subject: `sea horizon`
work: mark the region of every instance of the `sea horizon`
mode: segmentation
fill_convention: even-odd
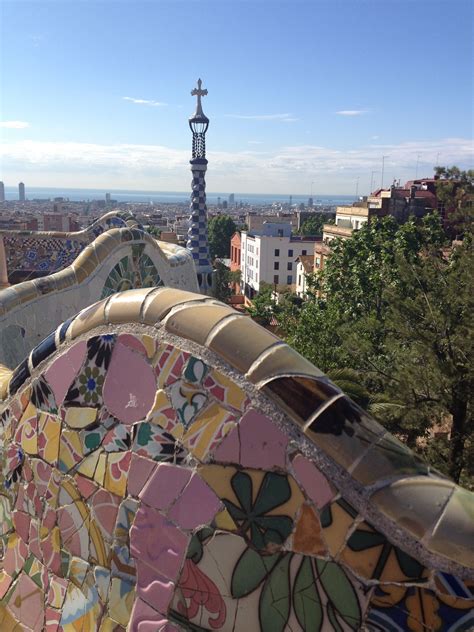
[[[104,200],[106,193],[110,194],[112,200],[119,202],[156,203],[180,204],[189,202],[191,192],[175,191],[159,191],[116,189],[44,187],[26,187],[26,201],[39,200],[48,200],[58,197],[63,197],[74,202]],[[234,193],[235,203],[256,204],[289,203],[291,195],[292,204],[303,202],[307,203],[310,196],[306,194],[238,193]],[[343,204],[358,199],[353,195],[343,195],[313,194],[314,204],[331,205]],[[207,192],[207,204],[217,204],[220,197],[221,202],[227,201],[232,192]],[[5,186],[5,201],[13,201],[18,200],[18,188],[14,186]]]

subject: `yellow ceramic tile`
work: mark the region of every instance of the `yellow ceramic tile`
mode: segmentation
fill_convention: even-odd
[[[64,600],[64,596],[62,585],[61,586],[53,574],[50,583],[50,591],[49,595],[48,602],[53,608],[61,608]]]
[[[181,290],[169,288],[163,288],[154,294],[152,299],[148,301],[143,314],[142,323],[154,325],[161,320],[176,306],[187,302],[191,300],[203,300],[206,298],[201,295]]]
[[[168,427],[169,419],[164,413],[163,411],[167,410],[172,408],[171,403],[165,391],[160,389],[156,393],[154,402],[152,407],[147,417],[147,421],[151,423],[159,425],[165,429]]]
[[[232,480],[235,474],[244,475],[250,478],[250,487],[245,489],[251,489],[252,497],[250,500],[253,506],[262,490],[262,483],[265,478],[267,487],[265,490],[269,497],[274,492],[267,476],[265,475],[270,474],[274,478],[275,488],[280,487],[283,477],[274,473],[268,473],[264,471],[251,469],[239,470],[234,467],[215,465],[198,467],[199,474],[214,491],[221,500],[228,500],[239,508],[242,504],[243,499],[239,499],[235,492],[232,484]],[[279,516],[284,515],[288,516],[293,520],[304,501],[303,495],[295,481],[289,474],[286,478],[290,489],[290,497],[284,502],[275,506],[270,510],[265,512],[265,516]]]
[[[104,485],[107,490],[121,497],[125,496],[126,492],[128,473],[128,469],[126,472],[120,468],[120,464],[124,462],[124,453],[117,452],[119,453],[112,453],[108,454]]]
[[[206,408],[197,415],[195,421],[184,435],[183,442],[187,449],[197,458],[202,461],[215,444],[222,439],[234,425],[231,421],[233,418],[229,411],[223,408],[216,403],[212,403],[209,407]]]
[[[95,451],[89,455],[85,458],[83,460],[79,466],[77,471],[85,476],[89,478],[93,478],[95,473],[101,452],[99,451]]]
[[[233,531],[237,530],[237,526],[226,509],[225,509],[216,514],[214,521],[217,528],[228,531]]]
[[[107,456],[104,452],[99,455],[98,461],[94,475],[94,479],[99,485],[104,486],[104,482],[106,471],[107,460]]]
[[[113,616],[115,621],[124,626],[128,625],[134,601],[135,593],[135,588],[128,583],[118,578],[112,578],[111,587],[109,595],[109,602],[108,604],[109,614]]]
[[[182,353],[180,349],[174,348],[168,355],[165,363],[160,369],[156,368],[157,373],[157,386],[158,390],[163,388],[169,375],[179,356]],[[162,353],[166,351],[168,345],[163,344],[159,346],[155,357],[154,364],[157,365]]]
[[[23,632],[23,627],[19,624],[4,604],[0,604],[0,629],[4,632]]]
[[[97,412],[98,412],[96,408],[82,407],[71,407],[67,409],[65,419],[66,424],[72,428],[79,429],[85,428],[95,422],[97,417]]]
[[[51,464],[56,464],[58,459],[61,430],[61,420],[58,418],[45,412],[40,412],[38,419],[38,427],[39,435],[44,435],[44,445],[40,444],[39,451],[40,456],[46,461]]]
[[[26,453],[32,455],[36,455],[38,451],[37,432],[36,423],[37,425],[37,411],[34,405],[30,402],[26,408],[19,422],[17,429],[17,437],[21,432],[21,446]]]
[[[282,344],[272,348],[269,352],[265,353],[254,362],[247,373],[247,378],[253,383],[259,383],[281,375],[295,375],[311,377],[324,377],[323,373],[297,352],[286,344]]]
[[[102,621],[99,628],[99,632],[117,632],[117,622],[112,619],[109,617],[105,617]]]
[[[349,510],[336,501],[335,501],[325,508],[321,514],[321,521],[323,529],[322,533],[330,553],[334,559],[345,543],[349,530],[354,522],[355,518]]]
[[[156,352],[156,343],[155,339],[150,336],[146,335],[142,335],[140,339],[145,348],[147,355],[149,359],[153,358]]]
[[[224,393],[224,399],[223,403],[244,413],[244,406],[247,399],[246,393],[232,380],[218,371],[214,369],[210,371],[209,376],[217,385],[223,389]]]
[[[83,447],[77,432],[69,429],[63,429],[60,440],[59,459],[59,463],[61,471],[68,471],[72,468],[79,462],[83,455]]]

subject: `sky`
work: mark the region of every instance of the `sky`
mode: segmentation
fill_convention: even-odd
[[[9,187],[23,181],[29,186],[177,191],[186,191],[190,185],[189,161],[192,136],[186,119],[194,112],[195,99],[189,94],[200,76],[209,92],[202,106],[211,123],[207,134],[207,191],[290,194],[366,194],[381,184],[384,162],[384,184],[432,175],[435,164],[473,168],[473,5],[471,0],[170,0],[104,0],[64,0],[48,1],[0,0],[0,179]]]

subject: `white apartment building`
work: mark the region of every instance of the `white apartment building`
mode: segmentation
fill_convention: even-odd
[[[296,265],[295,292],[300,298],[305,298],[307,294],[307,275],[313,273],[314,269],[313,267],[315,259],[313,253],[308,255],[302,255],[298,258],[297,256]]]
[[[263,224],[262,229],[257,232],[242,231],[241,236],[241,281],[242,291],[249,299],[259,292],[261,282],[273,285],[276,290],[295,285],[296,281],[296,258],[302,255],[313,255],[315,238],[291,236],[291,223],[272,223],[268,222]]]

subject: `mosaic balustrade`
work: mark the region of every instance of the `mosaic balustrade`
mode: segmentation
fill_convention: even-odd
[[[32,278],[44,276],[58,271],[72,264],[84,248],[101,234],[113,228],[142,228],[131,213],[111,211],[98,219],[85,229],[77,232],[25,231],[8,230],[0,232],[3,237],[8,274],[11,283],[17,283]]]
[[[420,632],[472,630],[474,601],[473,496],[430,469],[351,401],[317,369],[267,331],[222,304],[200,295],[163,288],[130,291],[108,297],[64,324],[32,352],[10,379],[1,417],[2,443],[0,519],[3,556],[0,577],[0,627],[1,631],[211,631],[255,632],[352,630]]]
[[[194,291],[198,289],[196,275],[191,255],[187,250],[176,245],[158,241],[139,228],[112,228],[101,234],[90,244],[85,247],[71,265],[53,274],[14,285],[0,292],[0,363],[14,368],[42,338],[46,337],[60,323],[101,298],[131,288],[166,286]]]

